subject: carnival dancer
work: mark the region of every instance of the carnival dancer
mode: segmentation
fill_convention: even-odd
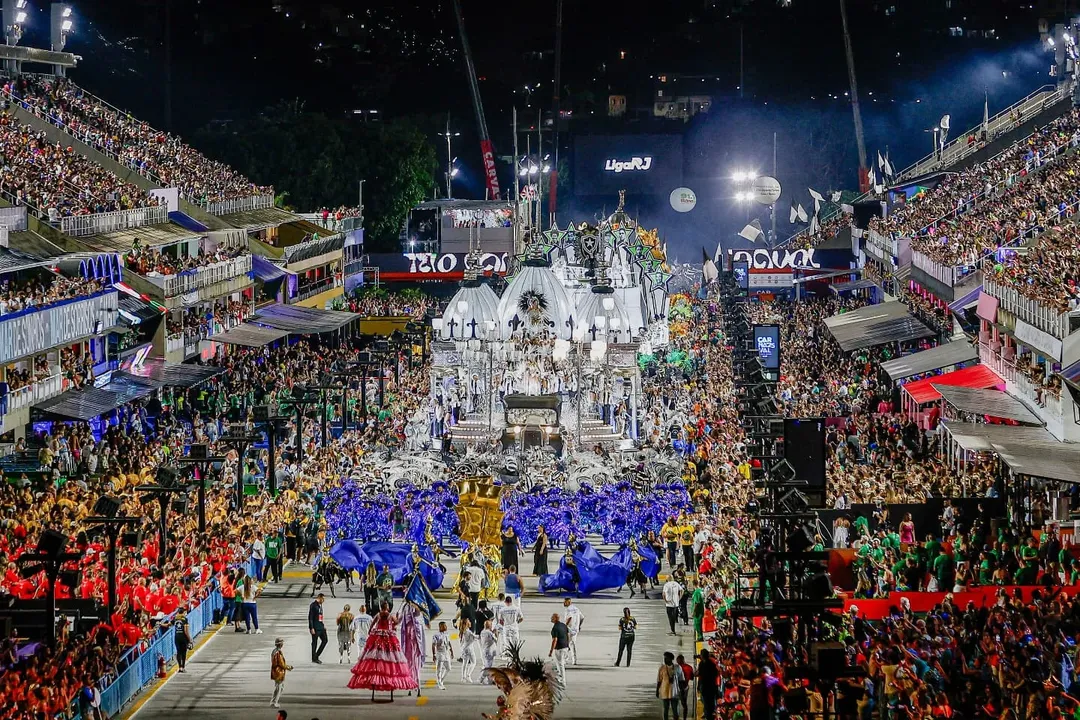
[[[641,594],[647,599],[648,597],[646,589],[649,579],[644,572],[642,568],[642,557],[638,552],[635,546],[632,543],[631,548],[632,565],[626,583],[630,590],[630,598],[635,597],[635,585],[637,585]]]
[[[436,672],[436,686],[441,690],[445,690],[445,678],[449,671],[453,656],[453,651],[446,623],[440,622],[438,632],[432,636],[432,656]]]
[[[496,657],[498,653],[499,640],[493,629],[493,625],[491,620],[486,620],[482,631],[480,635],[480,645],[482,654],[483,670],[494,666]],[[486,672],[482,672],[481,680],[481,684],[490,684],[490,678]]]
[[[512,597],[506,596],[504,600],[504,606],[499,610],[498,617],[500,629],[500,635],[499,639],[503,649],[519,642],[519,624],[524,619],[519,607],[515,606]]]
[[[350,611],[350,606],[346,604],[342,612],[338,617],[336,621],[337,638],[339,649],[339,664],[348,660],[351,664],[351,652],[354,636],[352,629],[353,622],[355,617]]]
[[[352,671],[352,676],[347,685],[352,689],[371,689],[373,702],[376,691],[383,692],[389,691],[392,703],[394,690],[407,690],[418,689],[418,685],[403,653],[399,639],[394,633],[396,621],[391,615],[389,605],[384,603],[373,623],[364,649]]]
[[[441,614],[441,608],[439,607],[420,573],[415,573],[410,581],[404,597],[404,601],[401,612],[401,625],[400,636],[402,649],[416,684],[418,695],[420,695],[420,674],[424,664],[426,654],[425,629],[435,617]]]
[[[478,636],[472,629],[470,620],[464,620],[460,638],[462,650],[461,652],[462,662],[462,681],[466,683],[474,683],[473,675],[478,660],[479,644],[479,640]]]

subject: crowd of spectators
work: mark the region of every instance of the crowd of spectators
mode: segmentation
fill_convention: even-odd
[[[7,277],[0,281],[0,316],[17,313],[33,308],[40,309],[59,302],[93,294],[103,289],[106,284],[100,279],[94,278],[71,277],[50,273],[37,278],[19,279],[15,277]]]
[[[171,337],[182,333],[189,342],[209,337],[215,333],[222,332],[238,325],[252,312],[250,304],[231,300],[216,300],[211,307],[193,307],[171,312],[167,315],[167,332]]]
[[[343,221],[353,218],[358,218],[362,216],[361,208],[342,205],[334,210],[324,207],[315,213],[321,217],[320,225],[325,228],[336,232]]]
[[[143,276],[172,276],[199,269],[235,258],[245,253],[247,249],[236,247],[220,247],[210,252],[201,247],[197,255],[174,256],[150,246],[142,246],[137,237],[132,247],[124,257],[126,267]]]
[[[157,206],[157,199],[62,144],[49,142],[44,133],[35,131],[5,112],[0,114],[0,154],[4,160],[0,172],[0,191],[16,204],[24,204],[37,212],[40,217],[54,222],[60,217]]]
[[[429,310],[440,310],[440,304],[438,300],[429,296],[409,293],[366,293],[349,299],[346,306],[349,311],[370,317],[409,316],[418,319],[423,319]]]
[[[13,392],[32,385],[51,376],[52,373],[46,355],[40,355],[35,358],[23,361],[24,368],[9,366],[6,371],[6,380],[9,391]]]
[[[101,100],[64,78],[24,75],[6,83],[3,92],[32,112],[65,129],[76,138],[117,158],[122,163],[156,179],[164,186],[178,188],[181,194],[195,202],[218,202],[259,195],[273,194],[273,188],[255,185],[240,173],[226,165],[208,158],[173,134],[158,130]]]
[[[1080,185],[1076,172],[1079,161],[1068,153],[1080,140],[1080,111],[1071,111],[989,160],[945,177],[936,186],[921,193],[891,212],[886,219],[873,218],[869,228],[886,235],[911,237],[913,249],[946,266],[971,265],[996,250],[1058,221],[1080,195]]]
[[[1080,229],[1070,223],[1040,236],[1038,241],[1026,252],[993,264],[991,275],[993,280],[1014,289],[1022,295],[1060,313],[1076,309],[1080,303]]]

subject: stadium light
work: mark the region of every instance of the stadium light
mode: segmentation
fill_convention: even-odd
[[[737,183],[744,182],[746,179],[747,174],[742,171],[735,171],[732,175],[732,180]]]
[[[67,18],[71,17],[72,11],[70,7],[65,7],[62,12],[62,17]]]
[[[24,11],[19,11],[16,15],[15,21],[17,24],[21,24],[25,22],[27,18],[27,13]]]
[[[450,172],[450,176],[452,177],[456,177],[457,176],[459,172],[459,168],[455,167],[453,167]]]

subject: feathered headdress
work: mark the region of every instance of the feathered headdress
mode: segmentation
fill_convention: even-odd
[[[484,713],[483,717],[489,720],[551,720],[555,705],[561,698],[562,689],[558,681],[541,658],[522,660],[521,655],[522,643],[511,643],[505,654],[508,665],[504,668],[488,668],[484,670],[492,681],[503,693],[498,714],[492,715]]]

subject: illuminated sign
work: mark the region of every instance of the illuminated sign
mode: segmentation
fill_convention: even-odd
[[[380,270],[380,277],[384,280],[458,280],[463,279],[467,263],[467,253],[429,253],[417,252],[412,253],[370,254],[370,262]],[[509,253],[482,253],[479,258],[477,270],[480,276],[505,275],[508,271],[511,260]]]
[[[745,290],[749,288],[749,266],[747,261],[743,260],[733,260],[732,265],[732,271],[735,277],[737,287]]]
[[[817,269],[821,267],[819,263],[815,261],[815,251],[802,249],[792,250],[773,250],[757,249],[755,250],[738,250],[730,251],[733,261],[743,261],[748,263],[750,267],[756,270],[778,270],[800,268],[812,268]]]
[[[652,156],[635,156],[627,160],[607,159],[604,166],[605,171],[620,173],[626,171],[648,171],[652,165]]]
[[[778,325],[754,325],[753,332],[756,349],[764,367],[771,370],[780,370],[780,331]]]

